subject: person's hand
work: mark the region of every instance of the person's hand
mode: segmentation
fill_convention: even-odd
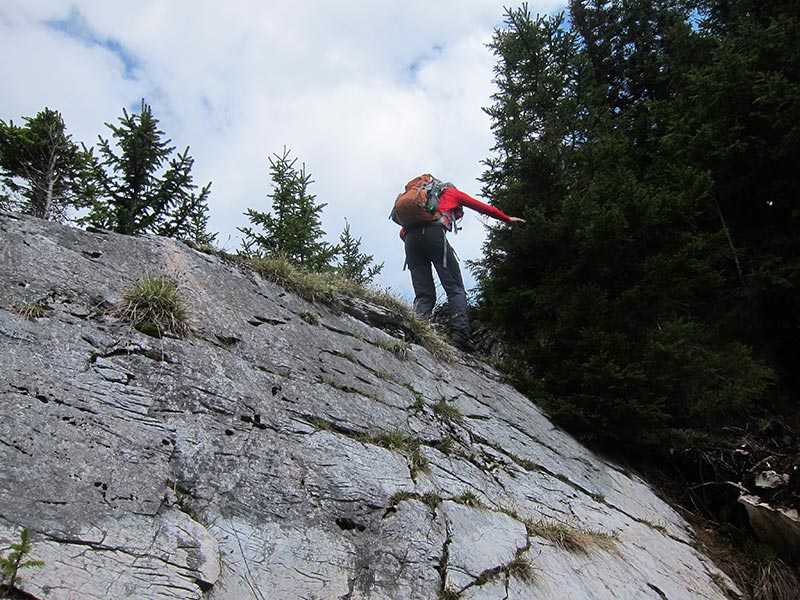
[[[526,222],[524,219],[516,217],[509,217],[509,222],[521,223],[525,223]]]

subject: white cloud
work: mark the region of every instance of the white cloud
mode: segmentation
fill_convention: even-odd
[[[362,250],[387,263],[380,284],[410,300],[411,292],[396,226],[387,219],[393,199],[406,180],[425,170],[452,181],[467,193],[479,195],[482,164],[493,143],[489,119],[481,109],[491,103],[493,55],[486,45],[504,17],[502,5],[493,0],[383,2],[310,0],[291,2],[231,0],[146,0],[133,4],[102,0],[5,0],[0,7],[0,51],[7,59],[0,63],[4,92],[0,97],[0,119],[18,121],[47,107],[61,111],[73,139],[94,145],[98,134],[108,137],[104,122],[116,122],[124,107],[136,112],[142,97],[151,105],[163,131],[180,150],[190,145],[196,184],[213,182],[210,203],[212,229],[220,232],[219,241],[233,251],[238,245],[236,228],[246,225],[245,209],[268,210],[268,157],[287,146],[316,180],[309,190],[327,205],[322,224],[333,241],[349,219],[353,235],[362,238]],[[465,229],[450,240],[463,260],[479,258],[485,230],[480,217],[470,213],[465,220]],[[551,12],[563,6],[564,1],[540,0],[530,3],[531,12]]]

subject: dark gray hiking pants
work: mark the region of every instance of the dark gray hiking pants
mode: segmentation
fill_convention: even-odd
[[[431,267],[435,267],[438,276],[447,296],[449,309],[451,314],[451,330],[469,335],[466,294],[457,258],[452,248],[447,241],[445,228],[438,224],[428,224],[407,231],[405,235],[406,262],[411,274],[412,283],[415,293],[414,310],[421,319],[430,320],[436,301],[436,290]]]

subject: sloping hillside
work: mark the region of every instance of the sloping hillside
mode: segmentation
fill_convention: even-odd
[[[12,543],[24,526],[32,532],[31,559],[44,561],[44,567],[20,569],[17,596],[59,600],[167,598],[223,600],[358,599],[724,599],[731,582],[697,550],[689,526],[640,480],[592,454],[552,424],[532,402],[504,383],[490,367],[456,351],[446,360],[342,312],[304,300],[250,272],[169,239],[88,232],[14,214],[0,213],[0,541]],[[174,277],[190,309],[190,336],[146,336],[115,315],[123,294],[147,273]]]

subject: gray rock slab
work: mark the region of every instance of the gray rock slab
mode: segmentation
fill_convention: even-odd
[[[226,600],[363,599],[437,599],[446,588],[462,592],[462,598],[680,598],[726,599],[718,568],[694,549],[691,527],[637,477],[596,456],[550,423],[536,404],[502,382],[493,368],[454,350],[447,361],[406,340],[401,316],[361,299],[335,307],[307,301],[220,256],[204,254],[172,239],[85,231],[14,214],[0,212],[0,547],[17,539],[22,526],[33,532],[32,557],[46,566],[24,571],[19,588],[39,599],[57,600],[165,598]],[[189,308],[192,336],[151,338],[118,319],[112,310],[135,281],[148,272],[174,277]],[[613,549],[572,553],[535,534],[534,524],[545,522],[613,537]],[[45,309],[39,317],[25,318],[23,308],[34,302]]]
[[[460,591],[472,585],[483,575],[512,563],[519,552],[523,551],[528,545],[528,537],[525,525],[503,513],[478,509],[463,505],[447,500],[440,506],[440,513],[445,521],[449,537],[447,568],[445,586],[456,591]]]

